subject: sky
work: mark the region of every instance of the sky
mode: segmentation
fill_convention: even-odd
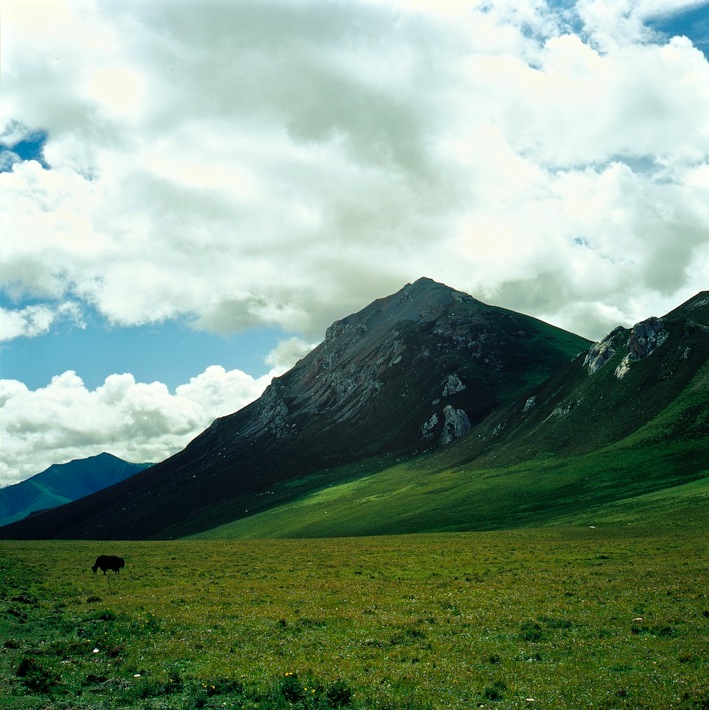
[[[614,328],[667,312],[709,285],[709,3],[692,0],[246,0],[4,0],[0,14],[0,486],[18,482],[52,465],[106,451],[133,462],[159,461],[181,449],[213,421],[246,405],[322,339],[329,324],[425,275],[486,302],[524,312],[597,341]]]

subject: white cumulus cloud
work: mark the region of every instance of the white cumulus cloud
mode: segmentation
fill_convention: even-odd
[[[58,320],[69,320],[79,327],[83,325],[80,306],[73,302],[64,302],[53,308],[43,304],[31,306],[13,310],[0,307],[0,341],[9,341],[19,337],[35,337],[47,333]]]
[[[686,37],[660,37],[646,21],[696,6],[695,0],[579,0],[573,4],[530,0],[295,2],[291,0],[100,2],[96,0],[6,0],[3,5],[0,122],[3,243],[0,252],[1,288],[15,306],[0,312],[3,339],[39,336],[68,316],[81,326],[83,312],[96,312],[116,328],[178,319],[219,334],[272,325],[312,342],[334,321],[424,275],[493,303],[529,313],[595,339],[617,325],[664,313],[707,286],[709,268],[709,61]],[[241,374],[210,368],[173,394],[158,385],[132,383],[119,374],[92,392],[65,373],[45,389],[23,392],[21,383],[8,384],[15,437],[11,470],[36,449],[82,452],[81,438],[121,443],[115,453],[135,459],[163,457],[220,412],[222,386],[232,405],[257,387]],[[47,398],[87,427],[58,426],[29,414]],[[47,135],[42,161],[21,160],[12,147],[23,135]],[[104,432],[81,411],[104,411]],[[113,411],[104,404],[111,391],[122,405]],[[294,341],[280,349],[296,355],[303,349]]]
[[[114,325],[138,325],[184,316],[202,328],[224,333],[263,323],[319,337],[331,321],[422,275],[558,322],[595,338],[612,324],[597,319],[614,306],[626,320],[634,315],[636,301],[667,309],[703,287],[696,277],[708,224],[691,176],[709,160],[709,63],[687,38],[658,39],[643,21],[694,3],[580,1],[563,9],[542,1],[485,3],[313,2],[128,2],[108,5],[88,0],[9,0],[4,13],[2,134],[17,136],[19,126],[48,132],[44,155],[50,169],[31,161],[13,163],[0,177],[5,204],[2,265],[5,282],[15,295],[45,299],[48,309],[69,298],[96,309]],[[668,240],[679,245],[667,275],[651,266],[666,260]],[[533,283],[538,296],[520,299],[520,283]],[[625,170],[622,191],[612,178],[617,164]],[[602,264],[597,280],[584,277]]]
[[[234,412],[258,397],[268,382],[267,378],[255,379],[238,370],[227,371],[216,365],[177,388],[173,395],[161,382],[146,383],[136,382],[132,374],[111,375],[96,390],[89,390],[72,370],[54,377],[46,387],[30,391],[24,384],[11,380],[0,380],[0,438],[3,442],[3,452],[0,464],[0,485],[9,485],[40,472],[52,464],[87,457],[106,451],[132,462],[158,462],[179,451],[217,417]]]

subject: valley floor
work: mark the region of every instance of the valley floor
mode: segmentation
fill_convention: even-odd
[[[289,540],[141,542],[0,542],[0,706],[11,708],[411,708],[709,708],[709,580],[707,572],[709,529],[701,526],[655,529],[626,525],[366,538]],[[119,554],[127,560],[121,575],[92,574],[90,567],[98,554]]]

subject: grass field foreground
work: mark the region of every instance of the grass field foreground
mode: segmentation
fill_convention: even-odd
[[[0,542],[0,708],[410,708],[709,708],[709,612],[706,529],[654,529],[620,526],[336,539],[143,542]],[[127,565],[120,575],[91,574],[90,566],[101,553],[124,555]]]

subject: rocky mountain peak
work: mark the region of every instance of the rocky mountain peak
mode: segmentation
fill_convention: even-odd
[[[484,304],[468,295],[424,277],[330,325],[324,341],[268,387],[259,399],[232,415],[221,418],[176,455],[149,470],[130,492],[111,491],[111,515],[98,511],[93,522],[82,522],[80,526],[99,525],[101,536],[150,535],[171,526],[194,530],[237,514],[225,501],[262,493],[279,482],[299,478],[372,457],[408,455],[461,438],[495,408],[510,402],[563,366],[589,345],[584,339],[523,315]]]
[[[305,430],[313,431],[313,417],[317,418],[319,438],[341,424],[350,427],[347,435],[376,421],[378,431],[391,433],[386,448],[407,450],[436,443],[445,444],[463,435],[500,401],[500,387],[509,395],[528,384],[530,377],[541,378],[553,369],[545,362],[549,356],[560,366],[588,344],[567,333],[575,345],[568,350],[544,336],[545,345],[539,349],[540,336],[539,323],[533,319],[487,305],[462,292],[423,277],[391,295],[376,300],[362,310],[333,323],[327,331],[325,340],[286,374],[274,381],[254,407],[257,425],[242,427],[239,436],[251,438],[299,439]],[[370,436],[364,446],[373,453],[383,450],[379,436]],[[523,374],[529,367],[535,374]]]
[[[346,334],[350,337],[360,338],[366,335],[368,341],[403,322],[424,323],[438,318],[445,309],[457,303],[478,303],[470,296],[427,278],[422,278],[405,286],[399,291],[389,296],[376,300],[360,311],[335,322],[327,329],[325,341],[333,341]]]

